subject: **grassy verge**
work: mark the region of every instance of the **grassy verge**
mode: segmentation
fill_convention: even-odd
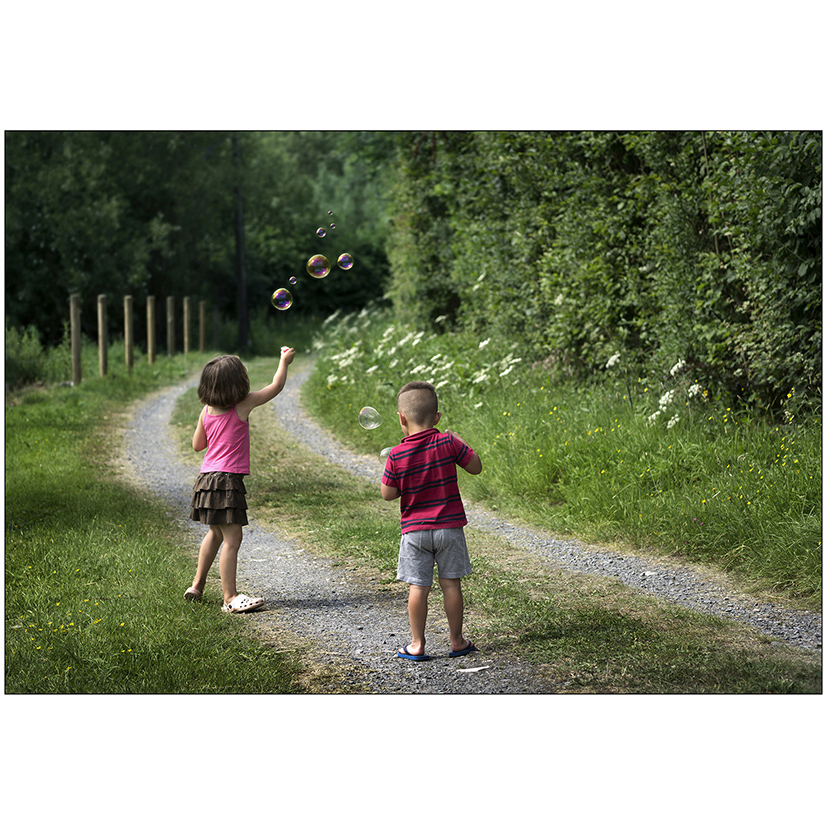
[[[552,384],[543,365],[525,365],[513,345],[457,334],[428,336],[393,323],[382,310],[326,321],[317,345],[318,368],[307,386],[306,401],[313,413],[347,443],[371,454],[399,441],[394,394],[406,380],[417,378],[435,382],[443,415],[440,426],[460,432],[483,457],[484,473],[465,481],[465,495],[558,533],[597,542],[614,542],[735,572],[754,586],[794,599],[811,608],[820,608],[822,593],[821,456],[821,416],[799,416],[795,390],[791,388],[782,417],[777,422],[732,410],[710,398],[682,362],[665,367],[660,376],[637,376],[621,355],[607,367],[604,383],[589,387]],[[357,411],[366,404],[377,409],[386,424],[369,432],[355,426]]]
[[[820,657],[774,645],[763,635],[746,632],[739,626],[664,603],[608,581],[562,573],[541,565],[497,538],[477,531],[467,532],[476,573],[464,581],[467,610],[466,632],[483,645],[487,655],[506,657],[516,654],[534,662],[547,685],[567,692],[634,693],[812,693],[821,691]],[[250,418],[257,470],[247,482],[257,520],[270,522],[314,552],[332,557],[350,568],[378,575],[383,588],[399,592],[399,612],[405,614],[405,588],[395,582],[398,541],[398,504],[383,502],[375,488],[296,444],[269,416],[255,415]],[[193,391],[181,398],[175,413],[183,451],[186,447],[200,406]],[[250,364],[253,386],[267,381],[272,373],[272,362]],[[437,591],[432,595],[433,611],[442,611]],[[389,427],[380,439],[392,440]]]
[[[183,588],[191,580],[196,550],[182,555],[183,537],[156,500],[137,494],[120,481],[110,461],[116,450],[112,430],[122,419],[128,403],[144,394],[178,380],[201,368],[201,357],[161,358],[154,366],[138,365],[130,376],[114,365],[106,379],[88,378],[77,388],[53,387],[22,393],[6,401],[5,480],[5,693],[285,693],[298,691],[300,668],[296,662],[240,635],[239,625],[213,608],[182,601]]]

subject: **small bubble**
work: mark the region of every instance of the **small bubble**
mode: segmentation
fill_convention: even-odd
[[[330,264],[325,256],[318,254],[311,257],[306,264],[306,269],[309,275],[318,279],[323,278],[329,274],[330,270]]]
[[[288,281],[292,284],[296,284],[297,279],[296,278],[295,276],[291,276]]]
[[[335,223],[331,223],[330,226],[331,229],[335,229],[336,226]]]
[[[329,210],[328,213],[328,215],[333,215],[333,211],[331,210]]]
[[[319,227],[316,231],[316,235],[320,238],[321,238],[325,237],[326,233],[324,228],[323,227]]]
[[[341,269],[346,270],[350,269],[353,265],[354,261],[352,255],[348,253],[342,253],[337,260],[338,265]]]
[[[290,292],[284,288],[279,288],[271,295],[271,302],[276,309],[283,310],[289,309],[293,302],[293,298]]]
[[[376,428],[380,426],[382,421],[378,412],[373,407],[363,407],[360,411],[358,417],[358,421],[361,427],[368,430]]]

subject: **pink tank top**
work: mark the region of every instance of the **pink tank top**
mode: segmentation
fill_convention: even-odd
[[[203,420],[208,445],[200,472],[220,471],[246,475],[250,473],[250,455],[249,422],[239,420],[235,407],[230,411],[221,415],[211,415],[205,410]]]

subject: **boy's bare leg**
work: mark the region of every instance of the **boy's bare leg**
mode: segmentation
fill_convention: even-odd
[[[462,632],[464,609],[464,603],[461,588],[461,579],[446,579],[440,578],[439,582],[443,593],[445,611],[449,627],[449,632],[452,651],[461,651],[469,646],[470,642],[463,637]]]
[[[431,588],[415,585],[410,585],[408,605],[409,620],[411,629],[411,642],[407,647],[408,653],[414,655],[423,655],[425,650],[425,631],[428,609],[428,596]]]

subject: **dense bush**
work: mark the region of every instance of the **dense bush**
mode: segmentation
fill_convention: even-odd
[[[456,323],[480,333],[490,330],[518,342],[532,360],[544,361],[554,374],[584,378],[599,372],[616,351],[643,370],[664,371],[682,359],[714,392],[744,405],[778,408],[792,386],[801,390],[800,398],[821,398],[821,133],[543,133],[410,134],[401,143],[391,245],[392,282],[389,292],[401,320],[438,328]]]
[[[33,325],[22,329],[5,325],[5,387],[11,389],[38,382],[52,382],[63,381],[71,378],[71,355],[67,332],[64,330],[64,339],[58,346],[51,348],[44,348],[37,330]]]

